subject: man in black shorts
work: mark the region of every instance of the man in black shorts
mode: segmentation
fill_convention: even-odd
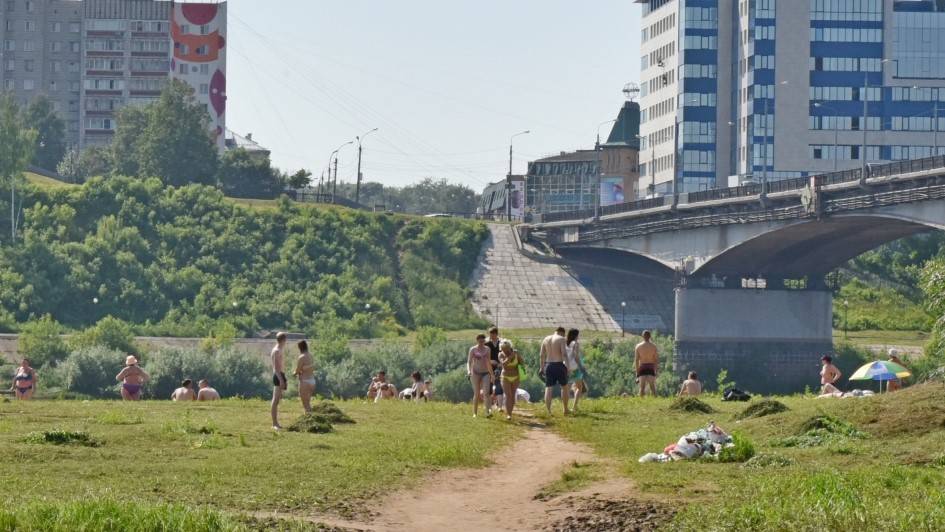
[[[555,333],[546,337],[541,343],[540,356],[540,376],[545,380],[545,403],[547,411],[550,415],[553,395],[553,387],[558,384],[561,388],[561,395],[564,406],[564,414],[568,415],[569,392],[568,383],[569,372],[566,362],[566,342],[565,331],[564,327],[558,327]]]
[[[503,393],[501,382],[501,368],[498,357],[500,351],[499,347],[500,341],[498,328],[493,326],[488,330],[489,337],[485,344],[490,350],[491,363],[495,377],[492,395],[489,399],[494,406],[499,406],[500,397]]]

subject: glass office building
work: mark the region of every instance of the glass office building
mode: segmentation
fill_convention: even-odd
[[[945,153],[939,134],[945,127],[945,0],[636,0],[643,8],[641,58],[641,183],[655,178],[658,193],[670,193],[676,181],[682,193],[748,181],[772,180],[852,168],[867,164]]]

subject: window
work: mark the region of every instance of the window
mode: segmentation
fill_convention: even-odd
[[[5,30],[9,32],[14,31],[14,21],[9,19],[5,21]]]
[[[74,61],[70,61],[68,64],[68,70],[70,73],[74,73],[79,72],[79,63]]]
[[[755,18],[773,19],[775,18],[776,4],[776,0],[756,0],[755,5]]]
[[[91,58],[86,61],[86,70],[105,71],[121,71],[124,67],[124,61],[121,59],[97,58]]]
[[[715,139],[716,127],[715,122],[683,122],[682,127],[683,142],[688,143],[714,143]]]
[[[882,21],[883,13],[882,0],[810,0],[811,20],[852,21]]]
[[[15,83],[13,79],[7,79],[5,80],[4,81],[4,86],[5,90],[9,91],[13,91],[15,88]]]
[[[861,42],[878,43],[883,41],[882,29],[876,28],[818,28],[810,28],[810,41],[815,42]]]
[[[29,90],[34,90],[35,86],[35,81],[31,79],[24,79],[23,82],[23,89],[28,91]]]
[[[34,51],[35,42],[32,40],[25,40],[23,43],[23,51],[27,52],[31,52]]]
[[[86,129],[93,130],[114,130],[114,123],[113,119],[109,118],[99,117],[90,117],[86,119]]]
[[[90,31],[108,31],[117,32],[126,30],[125,20],[121,19],[86,19],[86,29]]]
[[[27,13],[28,12],[33,12],[35,7],[34,5],[34,1],[30,0],[26,0],[25,5]]]
[[[131,70],[134,72],[168,72],[170,69],[170,62],[164,59],[133,59],[131,63]]]
[[[54,92],[57,90],[57,81],[52,79],[49,83],[49,91]],[[58,101],[53,103],[58,104]]]
[[[209,84],[200,84],[199,90],[199,94],[204,95],[210,94],[209,93]]]
[[[811,57],[809,60],[809,67],[811,71],[873,72],[882,72],[882,58],[833,57]]]
[[[155,78],[132,78],[130,81],[130,90],[135,91],[145,91],[158,92],[162,90],[166,84],[168,78]]]
[[[80,43],[77,41],[72,41],[68,44],[70,44],[70,50],[71,52],[76,53],[80,52]]]
[[[115,39],[87,39],[87,50],[92,51],[120,51],[124,50],[124,41]]]
[[[685,49],[717,49],[717,36],[712,36],[688,35],[684,37],[684,45]]]
[[[775,26],[757,25],[755,28],[755,40],[775,40]]]
[[[209,73],[209,65],[205,64],[201,64],[200,67],[200,74],[204,75],[208,75]]]
[[[709,106],[714,107],[716,104],[716,93],[686,93],[679,95],[679,107],[700,106]]]
[[[62,23],[60,22],[54,22],[50,24],[50,31],[56,33],[61,32],[62,30]]]
[[[190,28],[188,24],[183,24],[180,26],[180,30],[182,34],[189,34],[190,32]]]
[[[30,59],[31,60],[24,60],[24,71],[27,72],[34,72],[35,70],[35,61]]]
[[[14,12],[15,10],[15,0],[6,0],[6,11],[9,12]]]
[[[754,69],[775,69],[775,55],[766,55],[762,56],[758,55],[754,55]]]
[[[143,52],[166,53],[169,49],[169,41],[165,40],[134,40],[132,43],[131,48],[133,52]]]
[[[69,84],[69,90],[75,92],[79,92],[80,90],[80,82],[78,81],[70,81]]]
[[[718,12],[717,8],[687,7],[685,10],[685,28],[690,29],[717,29],[718,25]]]
[[[690,64],[686,64],[682,67],[683,71],[682,77],[689,78],[717,78],[717,65],[712,65]]]
[[[62,50],[62,44],[64,44],[60,41],[50,41],[49,44],[49,51],[54,53],[63,51]]]
[[[180,53],[183,55],[187,55],[191,52],[189,52],[189,47],[185,44],[180,44],[179,47]]]
[[[208,35],[210,31],[210,26],[206,24],[200,26],[200,35]]]
[[[209,55],[209,49],[207,45],[204,45],[197,47],[195,51],[198,56],[205,56]]]
[[[182,74],[187,74],[188,72],[188,64],[183,62],[179,63],[179,73]]]
[[[683,171],[712,172],[715,170],[715,151],[690,150],[683,151]]]
[[[78,22],[70,22],[69,25],[69,32],[72,33],[80,33],[81,29],[80,23]]]
[[[122,79],[104,78],[89,78],[85,80],[85,90],[122,90],[124,87],[124,82]]]
[[[16,41],[14,40],[8,39],[4,41],[4,50],[7,51],[15,51],[16,49]]]
[[[62,65],[61,61],[57,60],[56,60],[49,62],[50,68],[50,72],[55,73],[59,73],[62,69]]]
[[[168,33],[168,22],[156,20],[140,20],[131,22],[131,31],[145,33]]]
[[[7,72],[11,72],[15,71],[15,60],[13,59],[8,59],[5,64],[5,69]]]
[[[29,20],[25,21],[25,31],[30,32],[35,32],[36,30],[36,25],[35,21],[34,21]]]

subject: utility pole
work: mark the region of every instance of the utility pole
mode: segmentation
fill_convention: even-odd
[[[360,189],[362,178],[361,170],[362,154],[362,139],[372,133],[378,131],[379,128],[375,128],[370,131],[356,138],[358,142],[358,160],[357,167],[356,190],[355,204],[360,204]]]
[[[334,178],[332,182],[331,201],[334,205],[335,199],[337,183],[338,163],[338,159],[337,154],[334,158]]]

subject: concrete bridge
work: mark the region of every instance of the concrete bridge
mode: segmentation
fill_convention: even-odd
[[[599,212],[557,213],[520,228],[523,238],[563,253],[605,249],[649,260],[675,282],[677,371],[696,370],[711,379],[721,369],[725,369],[746,387],[769,391],[790,391],[816,384],[818,355],[832,351],[832,297],[825,276],[847,261],[886,242],[931,230],[945,230],[945,158],[941,156],[822,175],[643,200],[604,208]]]

